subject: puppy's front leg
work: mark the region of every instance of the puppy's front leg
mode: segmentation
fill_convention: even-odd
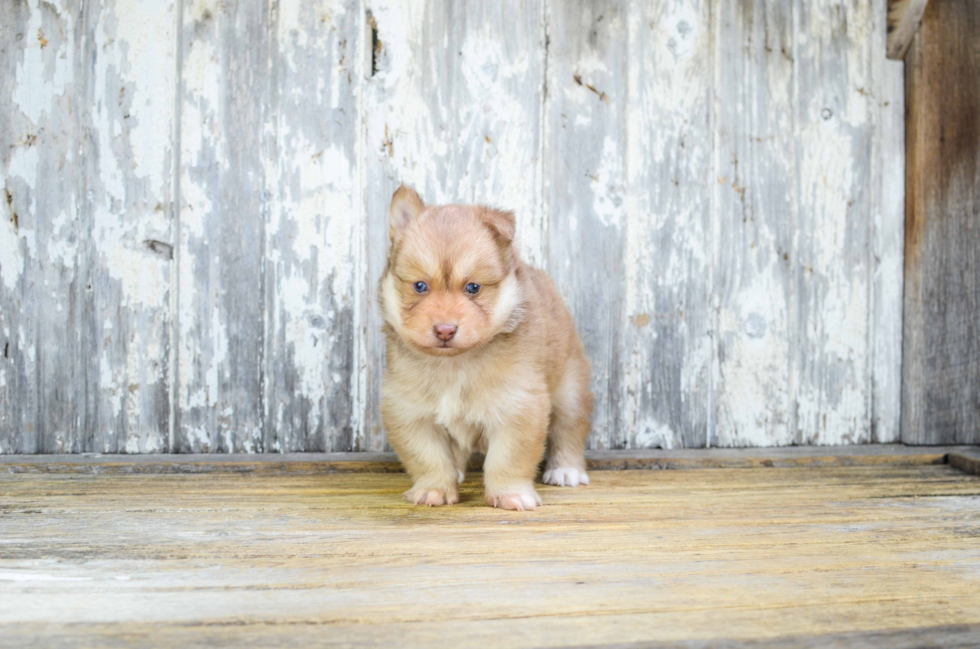
[[[548,421],[548,401],[546,395],[542,395],[531,404],[508,417],[498,425],[486,430],[487,453],[484,465],[484,475],[486,500],[491,506],[514,510],[533,510],[543,502],[532,484],[544,452]]]
[[[403,495],[412,503],[432,506],[451,505],[459,502],[458,484],[459,480],[456,463],[448,435],[444,429],[431,421],[418,421],[404,422],[392,417],[387,417],[385,423],[389,440],[413,480],[413,487]]]

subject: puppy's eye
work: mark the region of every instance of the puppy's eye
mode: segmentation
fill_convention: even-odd
[[[474,295],[478,293],[482,289],[481,285],[474,283],[468,283],[465,287],[465,291],[469,294]]]
[[[428,287],[426,283],[421,281],[416,281],[413,285],[415,292],[420,294],[428,292]]]

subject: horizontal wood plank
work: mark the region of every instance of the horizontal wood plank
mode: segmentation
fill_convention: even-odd
[[[395,453],[363,453],[226,454],[117,455],[101,454],[71,455],[0,455],[0,473],[140,474],[201,473],[323,474],[338,473],[387,473],[404,471]],[[907,466],[941,464],[953,453],[967,454],[976,451],[976,447],[962,446],[915,447],[892,444],[828,447],[803,447],[613,451],[587,451],[588,470],[823,467],[842,466]],[[469,471],[481,471],[482,457],[476,454],[470,463]]]
[[[119,645],[392,646],[558,647],[656,642],[690,646],[751,641],[766,646],[814,646],[826,639],[908,640],[955,639],[980,624],[979,479],[944,466],[873,466],[784,469],[595,472],[591,486],[574,489],[541,487],[545,506],[534,512],[505,512],[484,506],[478,479],[463,482],[461,505],[436,509],[413,507],[399,498],[408,476],[371,474],[320,476],[219,475],[123,476],[1,475],[3,542],[0,546],[0,632],[7,646]]]

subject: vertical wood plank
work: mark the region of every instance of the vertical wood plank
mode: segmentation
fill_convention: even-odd
[[[60,279],[61,273],[70,273],[75,261],[72,256],[49,257],[43,268],[38,249],[39,235],[51,234],[48,214],[52,207],[71,205],[71,186],[66,183],[38,193],[38,178],[46,171],[64,167],[72,151],[67,117],[73,52],[69,38],[57,30],[43,47],[37,35],[58,25],[60,17],[56,11],[45,12],[37,5],[25,1],[0,3],[0,179],[4,187],[0,199],[0,363],[0,453],[33,453],[41,451],[43,431],[38,411],[41,371],[39,365],[42,336],[39,319],[42,306],[54,306],[45,325],[57,325],[62,342],[69,339],[67,291]],[[73,233],[70,223],[63,223],[64,235],[63,241]],[[54,269],[49,278],[42,277],[46,269]],[[47,248],[48,240],[39,242]],[[45,285],[45,279],[56,283]]]
[[[814,0],[803,3],[798,17],[796,59],[798,101],[796,149],[799,162],[799,215],[795,288],[798,302],[795,368],[798,375],[796,431],[793,441],[798,444],[867,443],[870,437],[870,350],[868,346],[869,300],[871,287],[870,240],[874,191],[871,186],[871,95],[876,92],[870,74],[872,19],[871,3],[855,0]]]
[[[354,372],[353,291],[361,289],[354,276],[355,237],[360,196],[357,158],[358,121],[357,87],[362,73],[359,50],[364,17],[357,3],[335,0],[313,4],[299,0],[283,0],[274,6],[273,76],[268,110],[275,140],[269,164],[268,190],[271,195],[264,257],[266,281],[265,448],[269,451],[348,451],[352,449],[352,379]]]
[[[798,217],[796,210],[796,160],[794,147],[794,77],[793,4],[774,0],[717,3],[716,60],[715,228],[714,300],[716,305],[713,403],[716,446],[758,446],[787,444],[794,438],[794,365],[792,352],[795,341],[793,268],[795,264],[794,231]]]
[[[367,37],[375,36],[376,49],[366,47],[364,116],[366,133],[363,160],[366,187],[360,288],[364,293],[359,326],[360,424],[354,447],[359,450],[377,450],[385,447],[379,411],[384,346],[375,286],[382,273],[388,241],[387,212],[391,194],[401,182],[414,186],[428,203],[489,203],[516,211],[523,255],[534,264],[543,262],[539,166],[538,162],[543,62],[539,8],[532,2],[447,2],[371,2],[365,7],[371,11]]]
[[[18,391],[10,407],[11,418],[23,429],[12,432],[14,451],[42,453],[83,451],[76,412],[84,412],[85,402],[78,403],[78,334],[79,300],[87,300],[86,286],[80,286],[77,264],[78,241],[83,236],[76,218],[77,205],[84,200],[85,176],[80,170],[79,149],[83,142],[82,117],[73,107],[83,96],[76,85],[84,73],[84,26],[77,3],[21,2],[7,8],[11,20],[14,70],[13,93],[3,99],[9,102],[10,128],[0,138],[11,138],[2,153],[7,217],[2,226],[2,269],[6,304],[17,310],[3,316],[4,348],[9,344],[19,365],[11,382]]]
[[[902,442],[913,444],[980,444],[980,244],[980,84],[980,54],[975,36],[980,32],[980,4],[966,0],[945,0],[930,3],[906,59],[907,148],[905,262]]]
[[[624,378],[621,360],[625,289],[626,167],[627,45],[625,37],[628,15],[626,2],[612,0],[600,2],[557,2],[548,4],[548,53],[546,118],[550,124],[545,147],[544,172],[547,182],[545,196],[549,216],[548,235],[548,270],[572,313],[592,364],[592,386],[595,396],[591,448],[624,448],[629,442],[629,434],[620,428],[619,399]]]
[[[176,452],[247,452],[263,450],[264,315],[260,311],[266,297],[264,286],[265,223],[270,207],[269,189],[266,185],[270,89],[270,11],[266,3],[211,0],[184,3],[181,41],[182,53],[181,150],[179,260],[179,361],[177,371],[178,418],[175,434]]]
[[[86,3],[80,15],[84,57],[74,80],[82,156],[75,173],[84,174],[84,198],[77,203],[77,221],[80,232],[77,259],[75,334],[79,339],[76,382],[80,450],[95,452],[153,453],[168,450],[170,409],[170,266],[173,252],[170,211],[175,74],[174,3],[145,0],[132,4]]]
[[[711,196],[713,160],[711,115],[714,74],[711,3],[694,0],[644,0],[629,3],[627,162],[629,188],[626,218],[626,302],[624,348],[618,362],[625,364],[624,391],[620,402],[621,430],[631,448],[701,447],[707,444],[712,317],[711,313],[712,223]]]
[[[873,261],[875,265],[873,284],[874,302],[870,325],[873,342],[873,366],[871,371],[873,395],[871,442],[892,443],[900,440],[902,351],[902,311],[905,193],[905,149],[904,64],[899,61],[886,61],[875,55],[875,63],[882,66],[880,81],[876,86],[880,89],[880,96],[873,97],[877,106],[880,143],[872,155],[872,164],[877,165],[879,175],[874,186],[879,193],[874,213]],[[873,47],[880,48],[884,35],[878,37]]]

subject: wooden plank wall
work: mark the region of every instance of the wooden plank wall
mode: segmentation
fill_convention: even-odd
[[[980,53],[976,38],[980,25],[980,5],[969,0],[931,1],[906,58],[909,111],[907,125],[908,163],[904,317],[905,337],[902,426],[902,441],[916,444],[957,443],[980,444],[980,206]]]
[[[605,0],[598,2],[302,0],[12,0],[0,4],[0,226],[0,453],[373,451],[386,448],[379,407],[383,352],[375,286],[387,251],[386,207],[399,182],[414,185],[428,202],[488,202],[516,210],[524,258],[549,270],[575,314],[593,364],[597,401],[592,448],[623,448],[826,444],[897,441],[900,430],[903,183],[902,64],[885,61],[885,0]]]

